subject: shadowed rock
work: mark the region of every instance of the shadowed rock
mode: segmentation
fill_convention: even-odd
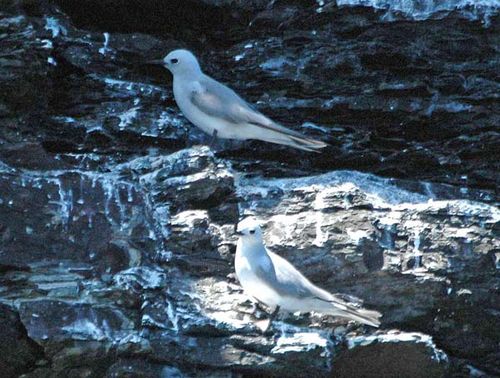
[[[482,8],[458,9],[400,9],[401,2],[380,3],[383,9],[296,1],[201,1],[184,3],[97,1],[88,3],[11,1],[1,5],[0,114],[0,301],[4,303],[4,349],[0,361],[4,374],[26,373],[25,377],[56,376],[260,376],[352,376],[376,371],[391,376],[410,372],[424,376],[483,374],[498,375],[498,294],[499,216],[495,189],[498,185],[496,84],[498,15]],[[298,266],[313,282],[354,302],[384,312],[382,331],[376,332],[315,314],[293,315],[276,322],[270,336],[262,336],[254,323],[266,317],[260,309],[255,312],[233,276],[234,226],[241,216],[255,213],[265,226],[266,245]],[[323,154],[307,154],[259,142],[223,143],[212,149],[195,145],[207,140],[182,117],[172,99],[170,76],[161,69],[144,63],[177,47],[188,47],[199,55],[207,72],[235,89],[260,110],[286,126],[332,144]]]

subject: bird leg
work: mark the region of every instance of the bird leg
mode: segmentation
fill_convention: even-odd
[[[270,315],[268,319],[256,323],[257,327],[261,330],[263,334],[267,333],[271,326],[273,321],[277,315],[280,309],[280,306],[276,306],[276,307],[272,313]]]
[[[254,301],[252,301],[252,307],[250,311],[254,316],[259,308],[258,305],[255,301]]]
[[[213,131],[209,146],[213,149],[213,148],[215,145],[216,144],[218,131],[215,128],[214,131]]]
[[[276,306],[276,308],[274,310],[271,314],[269,319],[270,321],[270,323],[275,319],[280,309],[280,306]]]
[[[257,317],[257,311],[260,311],[266,313],[267,311],[262,307],[261,302],[259,302],[255,297],[254,300],[252,302],[252,307],[250,311],[253,315]]]

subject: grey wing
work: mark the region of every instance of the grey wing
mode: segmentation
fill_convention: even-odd
[[[289,293],[293,286],[292,296],[304,298],[307,297],[330,303],[336,307],[343,310],[356,310],[353,306],[338,297],[333,295],[325,290],[316,286],[303,275],[290,263],[279,255],[269,252],[269,254],[273,261],[273,265],[276,272],[276,278],[281,288],[288,288]]]
[[[226,86],[207,76],[205,76],[198,81],[200,85],[192,90],[190,94],[190,99],[193,104],[204,113],[214,117],[223,119],[232,123],[244,125],[245,124],[250,124],[281,133],[297,137],[304,137],[299,133],[277,124],[267,117],[253,108],[232,90]]]
[[[332,307],[326,309],[328,313],[340,315],[378,327],[381,322],[377,319],[383,315],[375,311],[358,308],[336,296],[314,285],[291,264],[280,256],[271,252],[267,252],[272,260],[275,276],[275,280],[274,287],[279,288],[275,291],[284,296],[288,296],[296,298],[304,298],[313,299],[324,302]],[[325,310],[324,305],[310,309],[320,311]],[[328,312],[329,309],[334,312]]]
[[[204,113],[233,123],[240,124],[248,123],[253,118],[262,122],[272,122],[263,115],[253,109],[231,89],[226,86],[207,76],[198,81],[200,85],[194,88],[190,94],[190,99],[193,104]]]
[[[308,280],[289,263],[279,256],[271,252],[268,252],[270,257],[271,264],[270,265],[271,268],[265,269],[265,267],[261,267],[256,273],[257,275],[280,295],[298,298],[302,298],[314,296],[314,294],[311,290],[310,286],[312,285]]]

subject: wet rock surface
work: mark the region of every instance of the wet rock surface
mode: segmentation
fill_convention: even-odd
[[[437,6],[405,8],[403,2],[377,2],[379,10],[341,1],[204,1],[181,2],[124,2],[10,1],[0,6],[0,256],[0,314],[2,318],[0,369],[5,377],[117,377],[250,376],[374,376],[499,376],[499,263],[498,156],[498,10],[487,2],[472,8],[445,3]],[[179,46],[195,50],[208,73],[225,82],[277,121],[331,144],[322,154],[311,154],[261,142],[220,142],[213,148],[201,146],[210,139],[183,118],[172,99],[171,78],[164,69],[145,63]],[[292,262],[317,285],[384,313],[380,331],[316,314],[282,316],[264,336],[257,326],[266,316],[262,309],[255,311],[233,276],[234,225],[248,213],[261,218],[267,246]]]

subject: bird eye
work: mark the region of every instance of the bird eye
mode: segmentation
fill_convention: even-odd
[[[173,64],[177,64],[178,63],[178,59],[174,58],[169,61]]]
[[[250,230],[249,233],[251,234],[255,234],[255,230]]]

